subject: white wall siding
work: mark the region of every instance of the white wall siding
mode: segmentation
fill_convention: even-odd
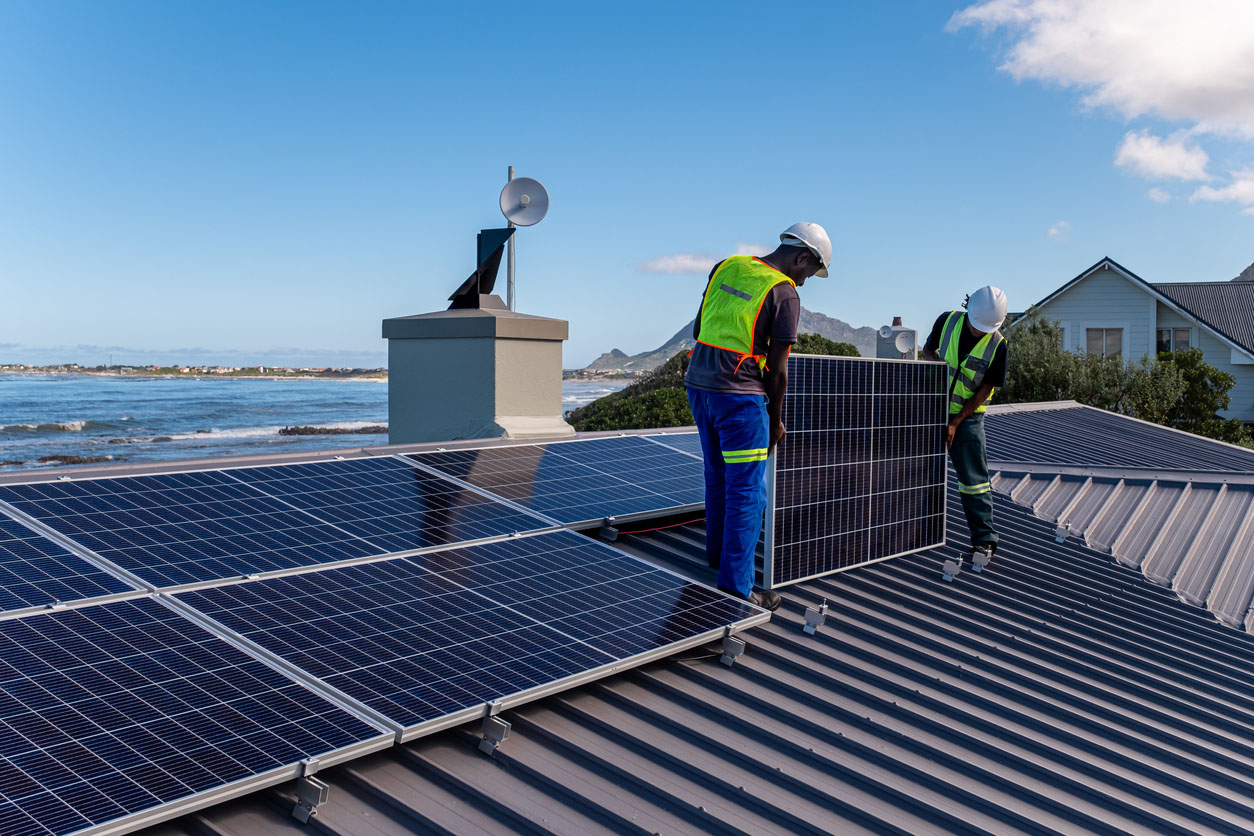
[[[1246,422],[1254,422],[1254,365],[1234,365],[1230,362],[1232,353],[1229,344],[1221,340],[1205,329],[1199,329],[1200,333],[1197,345],[1202,351],[1206,362],[1218,369],[1234,376],[1236,383],[1229,393],[1231,400],[1228,411],[1221,413],[1224,417],[1237,418]]]
[[[1042,307],[1044,317],[1060,320],[1064,328],[1065,346],[1071,350],[1084,351],[1086,344],[1086,328],[1123,328],[1123,356],[1125,360],[1138,360],[1141,356],[1154,350],[1155,309],[1156,301],[1153,296],[1113,270],[1099,270]]]

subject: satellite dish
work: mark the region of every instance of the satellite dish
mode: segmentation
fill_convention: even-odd
[[[532,178],[520,177],[507,182],[500,195],[500,209],[507,220],[518,226],[530,226],[536,224],[545,217],[549,204],[548,193],[540,182]]]
[[[915,339],[916,341],[916,332],[908,330],[902,330],[897,333],[895,344],[896,348],[903,354],[912,353],[916,350]]]
[[[879,336],[884,339],[890,339],[893,335],[893,331],[892,326],[886,325],[880,328],[878,332]]]

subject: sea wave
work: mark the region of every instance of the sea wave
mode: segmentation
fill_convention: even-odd
[[[73,421],[49,422],[37,424],[18,424],[0,425],[0,433],[5,433],[22,436],[71,432],[76,433],[92,430],[106,429],[112,426],[112,422],[87,420],[71,420]]]

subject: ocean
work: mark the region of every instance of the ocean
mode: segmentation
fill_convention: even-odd
[[[110,377],[85,375],[0,374],[0,471],[59,466],[38,461],[48,456],[107,457],[110,462],[148,462],[195,458],[312,451],[385,444],[387,434],[281,436],[278,431],[285,426],[356,428],[387,424],[387,382],[364,380]],[[623,387],[627,381],[564,381],[563,408],[565,412]]]

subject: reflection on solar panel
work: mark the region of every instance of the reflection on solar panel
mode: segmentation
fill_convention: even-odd
[[[691,457],[635,435],[546,444],[452,450],[411,455],[411,459],[568,525],[583,525],[598,522],[608,517],[620,518],[645,515],[704,504],[704,481],[701,463]]]
[[[703,458],[703,454],[698,433],[671,433],[647,436],[646,437],[655,442]]]
[[[294,505],[344,531],[370,541],[381,554],[475,540],[549,527],[549,523],[421,470],[397,458],[387,457],[229,470],[224,473]]]
[[[271,784],[296,776],[300,760],[353,747],[353,754],[388,745],[392,738],[246,655],[155,601],[145,598],[0,621],[0,833],[10,836],[66,834],[109,823],[123,833],[122,818],[150,814],[165,804],[179,807],[168,815],[200,807],[191,796],[272,771]]]
[[[86,562],[52,541],[11,520],[0,518],[0,611],[8,611],[135,591],[134,587]]]
[[[561,531],[405,558],[178,594],[180,600],[406,727],[410,736],[478,716],[488,701],[522,702],[529,691],[549,686],[566,687],[716,638],[731,624],[736,630],[768,619],[768,613],[663,571],[575,533]]]
[[[943,543],[945,504],[945,454],[942,432],[946,419],[946,366],[934,363],[795,355],[789,359],[789,387],[782,409],[788,433],[775,455],[772,500],[768,513],[768,542],[763,577],[765,586],[777,586]]]
[[[547,523],[395,459],[387,457],[293,465],[20,485],[0,487],[0,499],[158,588],[230,578],[546,528]]]
[[[378,554],[379,548],[316,519],[217,471],[20,485],[0,487],[0,499],[158,588]]]

